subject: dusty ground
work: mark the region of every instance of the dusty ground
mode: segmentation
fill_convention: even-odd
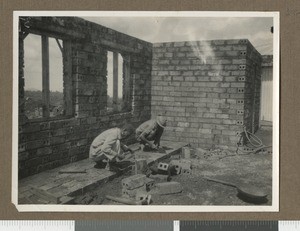
[[[237,191],[235,188],[208,181],[202,178],[207,177],[229,181],[238,184],[243,183],[249,185],[253,185],[260,188],[268,194],[266,205],[270,205],[272,200],[271,194],[272,190],[271,184],[272,184],[271,172],[272,166],[271,162],[272,154],[250,154],[252,155],[238,156],[232,156],[221,159],[214,157],[205,159],[192,158],[193,167],[191,175],[178,175],[172,177],[172,181],[176,181],[181,183],[183,187],[182,193],[170,195],[153,195],[153,205],[161,205],[161,204],[176,205],[252,205],[252,203],[245,202],[237,196]],[[121,180],[131,175],[128,173],[98,187],[88,194],[78,197],[76,202],[83,204],[116,204],[105,199],[105,195],[121,196]]]
[[[239,185],[240,184],[252,185],[259,188],[268,194],[267,199],[255,204],[268,205],[272,205],[272,154],[266,152],[244,155],[234,155],[225,157],[216,152],[204,159],[203,155],[193,155],[191,159],[192,161],[192,175],[178,175],[172,177],[172,181],[180,182],[183,187],[183,191],[181,193],[169,195],[152,195],[153,200],[152,205],[254,205],[253,201],[248,201],[238,195],[236,188],[205,180],[203,177],[208,177],[232,182]],[[121,196],[121,180],[131,175],[128,173],[98,187],[89,193],[75,199],[75,203],[82,204],[118,204],[105,199],[105,195],[117,196]],[[171,161],[167,159],[165,162]]]

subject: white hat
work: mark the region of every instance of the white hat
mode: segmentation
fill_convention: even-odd
[[[166,123],[167,121],[165,117],[161,116],[157,116],[156,121],[160,127],[165,128],[166,127]]]

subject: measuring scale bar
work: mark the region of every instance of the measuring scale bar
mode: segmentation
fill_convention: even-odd
[[[75,231],[244,231],[300,231],[300,221],[181,221],[177,220],[173,221],[129,220],[123,220],[101,221],[97,220],[75,221],[41,220],[0,220],[0,231]]]

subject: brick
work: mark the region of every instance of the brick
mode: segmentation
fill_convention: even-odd
[[[157,167],[159,169],[157,170],[168,171],[169,167],[169,165],[165,163],[160,162],[160,164],[159,162]]]
[[[146,174],[146,173],[148,169],[147,160],[145,159],[136,159],[134,169],[134,173],[137,174]]]
[[[176,175],[179,175],[181,173],[181,169],[180,162],[179,160],[171,160],[170,165],[173,166],[174,166]]]
[[[161,195],[169,194],[173,194],[182,192],[182,187],[180,183],[178,182],[164,182],[162,183],[157,183],[156,185],[157,193]]]
[[[198,129],[199,133],[206,134],[211,134],[211,129],[199,129],[199,131]]]
[[[170,71],[169,74],[173,76],[176,75],[180,75],[182,73],[179,71]],[[173,78],[173,80],[174,80],[174,79]]]
[[[197,81],[197,78],[193,76],[187,76],[186,78],[185,76],[185,81]]]
[[[138,175],[134,175],[129,177],[122,180],[122,188],[125,188],[130,190],[135,189],[141,187],[145,184],[146,176],[147,175],[140,174],[136,174]]]
[[[48,155],[52,153],[52,148],[50,147],[43,147],[45,148],[41,148],[37,149],[37,155],[40,156]]]
[[[182,157],[185,159],[190,159],[191,155],[191,152],[189,147],[183,147],[182,150]]]
[[[134,198],[139,194],[143,194],[147,193],[146,186],[144,185],[137,188],[131,189],[129,189],[125,187],[122,188],[122,196],[129,198]]]
[[[184,78],[181,76],[175,77],[174,75],[173,80],[174,81],[182,81],[180,82],[184,81]]]

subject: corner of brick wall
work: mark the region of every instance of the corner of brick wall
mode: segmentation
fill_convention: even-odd
[[[162,138],[167,140],[188,142],[197,147],[210,148],[229,148],[236,147],[239,138],[238,134],[243,131],[243,126],[248,123],[245,114],[245,106],[248,102],[246,97],[247,91],[246,82],[247,84],[248,59],[259,60],[259,54],[252,52],[249,58],[249,40],[241,39],[243,40],[223,40],[183,42],[161,43],[153,45],[152,74],[152,116],[159,114],[165,114],[168,120],[168,127]]]

